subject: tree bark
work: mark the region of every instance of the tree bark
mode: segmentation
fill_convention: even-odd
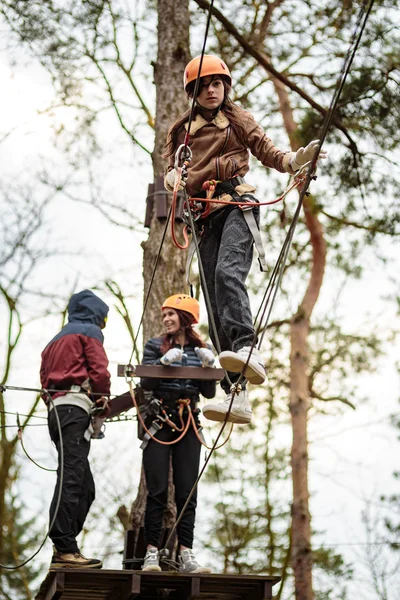
[[[310,405],[308,372],[309,362],[308,337],[311,315],[319,295],[323,280],[326,258],[326,245],[323,234],[323,228],[312,208],[312,197],[305,197],[303,206],[307,226],[310,232],[310,239],[312,247],[312,264],[310,277],[307,289],[297,312],[292,318],[291,327],[291,342],[290,371],[291,375],[290,406],[293,436],[291,456],[293,495],[292,514],[292,565],[295,581],[295,600],[313,600],[312,577],[311,523],[309,506],[308,469],[308,410]]]
[[[158,0],[158,52],[157,61],[154,66],[154,76],[156,88],[156,113],[155,146],[152,154],[154,177],[164,175],[165,161],[162,157],[167,132],[172,123],[187,109],[187,100],[182,85],[184,68],[190,59],[189,50],[189,11],[188,0]],[[174,247],[169,231],[163,244],[155,278],[150,293],[143,323],[144,341],[160,331],[160,308],[165,298],[172,294],[184,291],[186,285],[184,279],[185,272],[186,252]],[[150,282],[165,226],[165,220],[159,221],[153,212],[148,240],[143,243],[144,254],[143,271],[145,299],[149,289]],[[177,225],[177,232],[181,234],[181,226]]]
[[[306,196],[303,203],[306,224],[310,234],[310,240],[312,248],[312,260],[310,277],[307,289],[297,312],[291,321],[290,386],[290,407],[293,437],[291,455],[293,500],[292,507],[292,565],[295,582],[295,600],[313,600],[311,534],[311,518],[309,508],[308,467],[308,410],[310,405],[308,368],[309,364],[308,338],[311,315],[318,298],[322,285],[326,260],[326,245],[323,234],[323,229],[313,209],[313,201],[311,196]],[[297,126],[290,103],[287,90],[280,80],[273,79],[285,128],[290,139],[292,150],[297,150],[299,145],[295,137]]]
[[[157,61],[154,66],[154,75],[156,87],[156,112],[155,145],[152,154],[154,177],[163,175],[165,168],[165,162],[162,156],[165,141],[169,127],[187,109],[187,101],[182,84],[184,68],[190,59],[189,40],[189,0],[158,0],[158,50]],[[169,229],[163,244],[154,281],[149,292],[154,267],[159,251],[165,227],[165,220],[159,221],[153,212],[148,239],[142,244],[144,252],[143,268],[144,290],[144,297],[149,296],[143,320],[143,330],[144,342],[161,331],[161,307],[163,302],[169,295],[186,291],[185,274],[186,252],[178,249],[173,244]],[[131,508],[131,525],[134,530],[143,525],[146,497],[145,479],[142,468],[141,479],[137,496]],[[176,513],[173,496],[172,478],[170,472],[169,498],[163,526],[170,528],[175,521]],[[182,227],[176,223],[178,236],[182,231]]]

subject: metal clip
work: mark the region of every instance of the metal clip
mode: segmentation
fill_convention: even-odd
[[[192,152],[188,145],[182,144],[178,147],[178,148],[175,155],[175,161],[174,165],[175,169],[177,169],[181,167],[183,167],[183,163],[186,161],[190,162],[192,158]]]

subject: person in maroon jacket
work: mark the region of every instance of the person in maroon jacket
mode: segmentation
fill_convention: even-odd
[[[105,327],[109,307],[90,290],[84,290],[71,297],[68,307],[68,322],[43,350],[40,373],[44,400],[48,408],[48,424],[50,436],[58,451],[59,461],[56,486],[50,508],[50,525],[49,536],[53,542],[54,548],[50,569],[65,568],[102,568],[101,560],[83,557],[75,539],[82,529],[95,495],[95,486],[88,459],[91,434],[91,412],[94,405],[104,406],[110,393],[110,375],[108,371],[108,361],[103,345],[104,338],[101,330]],[[63,475],[61,495],[59,494],[61,470],[61,442],[63,451]]]

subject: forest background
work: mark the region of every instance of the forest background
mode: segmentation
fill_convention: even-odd
[[[236,428],[229,444],[216,454],[200,488],[196,548],[201,559],[219,572],[273,572],[284,576],[276,598],[327,598],[394,599],[399,597],[398,553],[397,441],[399,272],[398,247],[399,41],[395,2],[376,1],[341,99],[337,119],[326,140],[329,158],[319,169],[298,228],[262,350],[270,373],[268,386],[251,390],[256,415],[251,428]],[[105,340],[115,394],[126,391],[126,383],[116,378],[116,364],[128,361],[142,314],[143,300],[163,225],[153,217],[150,232],[143,226],[148,184],[164,169],[159,152],[168,125],[187,104],[180,84],[184,64],[202,50],[207,2],[82,2],[1,2],[0,68],[2,95],[0,126],[1,185],[0,266],[0,383],[37,388],[41,349],[62,325],[69,295],[86,287],[96,291],[112,306]],[[283,0],[272,2],[217,3],[206,51],[222,55],[234,74],[234,99],[252,111],[278,147],[295,149],[316,137],[346,55],[362,2],[314,3]],[[44,407],[34,393],[7,390],[1,397],[0,512],[2,516],[1,561],[11,565],[36,550],[45,531],[55,473],[43,471],[28,460],[16,438],[16,410],[27,419],[23,434],[24,444],[39,465],[54,469],[56,456],[46,432]],[[136,496],[140,477],[141,457],[133,420],[108,424],[105,441],[93,443],[91,456],[98,494],[82,543],[84,554],[104,556],[106,567],[120,567],[124,525],[122,506],[129,507]],[[160,330],[158,306],[165,295],[183,289],[184,253],[173,249],[168,238],[143,325],[144,338]],[[49,560],[52,546],[47,542],[39,557],[17,572],[0,571],[2,598],[32,598]],[[263,235],[271,268],[276,260],[297,202],[294,192],[284,204],[263,209]],[[251,178],[262,201],[275,198],[288,180],[253,163]],[[255,315],[267,281],[255,264],[248,284]],[[306,550],[311,540],[314,564],[306,560],[299,566],[307,573],[305,589],[296,586],[296,549]],[[297,497],[301,508],[311,513],[312,537],[292,526]],[[298,322],[302,324],[304,368],[297,370],[294,355]],[[296,398],[305,399],[300,440],[295,435]],[[293,469],[297,441],[306,461]],[[316,281],[318,289],[310,303],[307,293]],[[175,60],[166,70],[159,66],[173,54]],[[209,439],[219,430],[206,423]]]

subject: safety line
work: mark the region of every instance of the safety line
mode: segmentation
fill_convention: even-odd
[[[357,50],[374,2],[374,0],[371,0],[366,11],[367,0],[365,0],[360,10],[347,54],[328,110],[321,126],[320,141],[307,172],[304,186],[300,191],[298,204],[295,213],[273,272],[274,279],[271,283],[271,289],[267,299],[265,305],[258,327],[255,333],[255,339],[257,339],[259,333],[263,330],[259,346],[261,345],[270,317],[282,277],[288,254],[292,241],[295,228],[297,224],[302,205],[313,175],[321,148],[324,142],[329,128],[332,122],[334,113]],[[267,309],[269,300],[274,286],[275,287],[265,323],[263,325],[263,319]],[[261,306],[265,300],[266,294],[264,295]],[[266,293],[269,291],[269,284]]]
[[[47,531],[46,535],[41,544],[34,554],[20,564],[12,566],[6,565],[0,563],[0,568],[8,570],[16,570],[23,567],[28,563],[36,556],[37,556],[42,549],[56,520],[60,506],[62,493],[64,474],[64,455],[61,425],[57,411],[57,409],[54,405],[50,394],[48,392],[48,400],[53,406],[55,413],[59,435],[60,445],[59,463],[60,467],[59,486],[59,490],[54,514]],[[47,389],[42,391],[46,393]]]
[[[204,54],[208,36],[209,25],[210,25],[213,6],[215,0],[211,0],[206,24],[206,28],[203,40],[203,45],[200,57],[200,61],[193,94],[191,109],[189,116],[187,132],[184,141],[184,146],[187,148],[190,134],[190,128],[194,113],[197,96],[201,77],[200,77]]]
[[[42,470],[50,472],[55,472],[58,470],[56,469],[52,469],[44,467],[39,464],[30,456],[25,447],[23,440],[23,427],[20,423],[19,416],[18,412],[17,414],[18,438],[21,443],[22,448],[25,454],[30,461]]]
[[[132,364],[131,363],[135,350],[138,354],[137,345],[137,341],[141,327],[143,323],[144,317],[155,276],[161,254],[162,249],[165,239],[172,210],[172,205],[171,203],[168,213],[157,255],[154,265],[144,304],[142,314],[134,341],[132,352],[129,359],[128,364]]]
[[[280,284],[284,267],[291,244],[293,236],[305,195],[311,182],[322,144],[324,142],[329,125],[331,124],[333,113],[337,105],[338,100],[358,46],[373,4],[375,0],[371,0],[369,8],[366,14],[354,48],[352,53],[348,52],[349,60],[346,59],[340,75],[341,82],[332,99],[331,106],[324,120],[324,125],[319,145],[315,152],[314,156],[308,169],[305,182],[300,194],[299,201],[287,235],[285,241],[274,270],[277,274],[277,282]],[[198,476],[186,501],[169,535],[163,550],[165,551],[178,525],[189,502],[213,453],[217,442],[225,426],[227,421],[225,420],[222,427],[202,469]],[[258,334],[261,330],[262,326],[262,320],[267,308],[267,304],[264,309],[258,329],[255,333],[252,346],[246,364],[242,369],[241,379],[246,368],[257,339]],[[358,27],[365,10],[366,1],[360,11],[351,45],[356,36],[356,31]],[[269,318],[277,294],[278,286],[275,286],[275,291],[272,299],[272,303],[268,315]],[[197,252],[198,248],[195,231],[196,230],[192,229],[192,234]],[[232,404],[234,395],[232,394],[231,404]],[[267,327],[267,322],[263,327]]]

